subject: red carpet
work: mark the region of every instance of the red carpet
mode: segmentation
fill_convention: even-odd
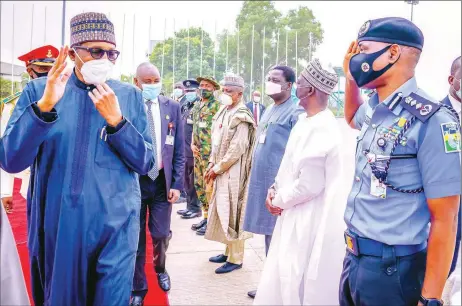
[[[19,179],[15,179],[14,186],[14,193],[13,197],[14,205],[14,209],[12,213],[8,214],[16,242],[24,274],[25,279],[31,302],[33,304],[30,285],[30,274],[28,254],[27,243],[27,231],[26,202],[19,193],[21,181]],[[158,305],[168,305],[168,296],[158,287],[156,275],[155,276],[152,260],[153,259],[152,252],[152,244],[149,233],[147,235],[148,239],[147,244],[147,257],[146,272],[148,281],[149,291],[145,300],[145,306]]]

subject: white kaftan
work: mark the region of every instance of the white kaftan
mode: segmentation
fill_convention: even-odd
[[[285,153],[275,181],[276,196],[273,200],[273,205],[284,209],[275,226],[272,241],[255,300],[253,305],[338,305],[338,288],[345,249],[343,238],[344,225],[342,217],[346,201],[346,193],[337,191],[341,184],[341,133],[337,122],[331,111],[327,109],[311,117],[302,113],[289,138]]]

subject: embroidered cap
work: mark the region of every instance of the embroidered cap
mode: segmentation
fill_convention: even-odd
[[[313,59],[302,72],[301,75],[312,85],[317,89],[327,94],[331,94],[338,82],[338,76],[335,74],[327,71],[323,69],[318,59]]]
[[[233,74],[228,74],[224,76],[224,78],[221,83],[224,86],[234,86],[244,88],[245,86],[244,80],[241,76]]]
[[[70,46],[72,47],[78,44],[81,44],[86,42],[99,41],[111,43],[115,46],[116,42],[113,23],[107,18],[105,14],[93,12],[87,12],[85,13],[79,14],[73,17],[70,22],[71,31],[70,38]]]

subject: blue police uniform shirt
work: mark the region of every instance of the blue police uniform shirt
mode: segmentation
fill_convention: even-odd
[[[413,245],[423,243],[428,239],[430,223],[430,215],[426,200],[458,195],[461,193],[460,151],[460,133],[459,137],[459,150],[448,150],[443,135],[443,128],[458,121],[448,109],[442,107],[425,122],[416,119],[404,135],[403,141],[397,145],[392,155],[409,154],[416,154],[417,158],[407,159],[393,159],[390,164],[387,181],[395,187],[408,190],[424,187],[424,193],[403,193],[387,188],[385,199],[371,194],[371,181],[372,171],[364,151],[369,149],[372,154],[389,155],[393,144],[393,137],[402,129],[403,123],[414,116],[399,103],[392,111],[388,107],[397,93],[401,92],[404,98],[413,93],[435,103],[439,103],[417,87],[416,79],[412,78],[404,84],[380,104],[377,93],[366,103],[360,106],[353,120],[356,128],[361,130],[357,140],[355,175],[351,191],[348,197],[344,219],[349,229],[360,236],[378,241],[390,245]],[[378,146],[378,138],[382,138],[382,146]],[[387,143],[383,147],[383,139]]]

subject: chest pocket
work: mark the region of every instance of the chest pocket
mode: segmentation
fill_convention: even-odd
[[[362,127],[359,134],[356,138],[356,148],[355,153],[356,151],[356,158],[358,155],[358,149],[362,150],[361,149],[362,142],[366,132],[369,126],[368,124],[364,123],[362,126]]]
[[[116,170],[120,170],[127,167],[126,166],[121,159],[118,153],[105,141],[100,138],[102,127],[98,131],[97,143],[96,144],[95,162],[99,167],[104,168]]]

